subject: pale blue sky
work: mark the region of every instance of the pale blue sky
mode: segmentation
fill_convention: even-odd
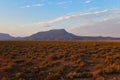
[[[119,23],[120,17],[120,0],[1,0],[0,3],[0,33],[8,33],[15,36],[25,36],[30,35],[37,32],[41,31],[45,31],[51,29],[59,29],[64,28],[68,31],[74,33],[78,35],[95,36],[101,35],[102,36],[109,36],[120,37],[118,29],[120,29],[120,21]],[[101,24],[102,22],[102,26]]]

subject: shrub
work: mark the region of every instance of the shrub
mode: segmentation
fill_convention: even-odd
[[[9,79],[5,77],[4,77],[0,80],[12,80],[10,79]]]
[[[103,77],[99,77],[94,80],[105,80],[105,78]]]
[[[60,78],[60,74],[57,73],[55,74],[52,73],[48,75],[45,80],[59,80]]]
[[[93,77],[93,74],[90,72],[84,72],[86,73],[82,73],[81,77],[84,78],[88,78]]]
[[[16,73],[15,76],[17,78],[21,78],[23,74],[20,72],[18,73]]]

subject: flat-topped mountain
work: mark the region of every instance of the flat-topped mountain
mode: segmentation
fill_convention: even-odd
[[[39,32],[30,36],[24,37],[15,37],[11,36],[8,34],[6,34],[0,33],[0,40],[120,40],[120,38],[106,37],[99,36],[95,37],[89,36],[77,36],[71,33],[70,33],[63,29],[56,29],[47,31],[41,32]]]
[[[30,36],[25,38],[25,39],[30,40],[73,40],[79,38],[79,37],[71,33],[70,33],[63,29],[55,29],[57,30],[52,30],[43,32],[39,32]]]

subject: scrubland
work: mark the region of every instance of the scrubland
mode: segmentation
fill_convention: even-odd
[[[120,42],[101,42],[93,41],[95,42],[89,41],[41,41],[1,41],[0,44],[0,80],[120,80]]]

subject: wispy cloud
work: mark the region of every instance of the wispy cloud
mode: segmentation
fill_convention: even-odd
[[[31,6],[39,7],[44,6],[44,4],[34,4]]]
[[[29,5],[25,5],[27,6],[23,6],[20,8],[28,8],[32,6]]]
[[[20,8],[25,8],[36,7],[41,7],[45,5],[43,4],[37,3],[39,4],[35,4],[23,6]]]
[[[106,10],[95,12],[93,12],[83,13],[70,15],[59,17],[55,19],[47,21],[42,22],[38,22],[30,24],[25,24],[21,26],[24,27],[29,27],[29,26],[33,27],[37,26],[38,27],[51,27],[55,25],[57,26],[59,23],[63,22],[64,23],[66,21],[72,21],[76,22],[78,21],[80,22],[74,24],[80,26],[84,23],[84,25],[88,25],[96,23],[103,21],[109,20],[109,19],[120,16],[119,13],[120,15],[120,9],[113,9],[111,10]]]
[[[92,0],[86,0],[85,3],[87,4],[92,2]]]

